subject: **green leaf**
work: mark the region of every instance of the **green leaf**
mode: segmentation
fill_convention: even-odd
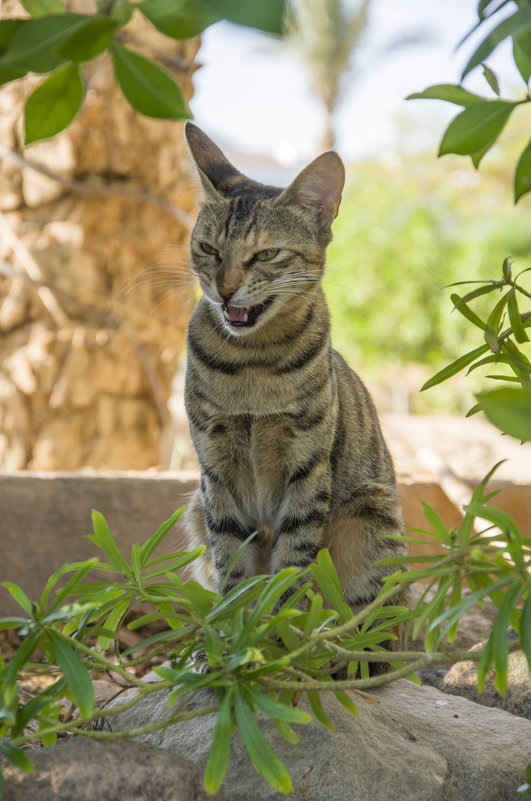
[[[0,752],[6,757],[17,767],[21,770],[27,773],[33,771],[34,766],[27,754],[20,748],[9,741],[1,740],[0,743]]]
[[[213,794],[217,792],[223,781],[227,770],[230,751],[230,745],[233,729],[231,721],[232,691],[228,690],[224,696],[218,712],[204,777],[205,785],[208,793]]]
[[[235,716],[242,740],[253,765],[275,790],[281,793],[289,793],[293,791],[291,779],[285,767],[273,751],[260,729],[253,712],[240,692],[235,694]]]
[[[0,66],[12,66],[39,73],[46,73],[56,68],[63,60],[55,51],[56,47],[70,35],[74,29],[84,24],[88,17],[84,15],[70,14],[63,14],[28,20],[17,29],[11,41],[0,62]]]
[[[357,708],[351,698],[346,692],[341,690],[338,690],[333,692],[340,703],[349,711],[354,715],[357,715]]]
[[[486,324],[464,301],[456,292],[451,295],[451,301],[453,302],[455,309],[467,319],[482,330],[485,330]]]
[[[484,336],[486,341],[493,353],[498,353],[500,348],[498,336],[504,311],[508,300],[508,293],[505,293],[496,304],[487,321]]]
[[[531,671],[531,586],[528,589],[528,596],[522,609],[520,636],[521,645],[528,662]]]
[[[21,0],[24,7],[33,18],[36,18],[51,15],[61,14],[64,12],[64,8],[62,0]]]
[[[19,673],[30,659],[40,639],[40,631],[32,631],[29,635],[18,648],[5,673],[4,701],[8,706],[16,695],[16,686],[17,678]]]
[[[109,47],[119,26],[119,22],[111,17],[99,17],[95,16],[77,27],[54,51],[64,59],[79,62],[88,61],[101,53]]]
[[[460,155],[470,155],[489,148],[500,134],[516,104],[501,100],[490,100],[476,103],[465,109],[453,119],[443,136],[440,146],[438,156],[453,153]]]
[[[530,340],[523,325],[518,306],[518,303],[515,286],[509,291],[508,306],[509,320],[515,337],[517,342],[521,344]]]
[[[182,515],[184,511],[184,507],[177,510],[165,521],[161,525],[158,529],[141,547],[141,560],[142,568],[146,567],[150,558],[165,537],[173,527],[177,521]],[[194,554],[199,550],[195,549]]]
[[[514,184],[515,188],[515,203],[525,194],[531,190],[531,139],[530,141],[522,153],[516,167]]]
[[[424,516],[436,533],[438,537],[444,544],[449,545],[451,541],[450,534],[444,522],[436,510],[423,501],[422,506]]]
[[[218,21],[222,18],[208,3],[201,0],[148,0],[137,5],[137,7],[156,28],[166,35],[179,40],[197,36],[208,26]]]
[[[525,38],[513,34],[513,57],[516,65],[525,83],[528,84],[531,76],[531,35]]]
[[[460,371],[481,355],[488,351],[489,349],[487,345],[483,345],[460,357],[449,365],[448,365],[430,379],[421,387],[421,391],[426,390],[446,380]]]
[[[509,17],[504,20],[496,27],[492,30],[473,53],[463,71],[461,78],[462,81],[470,71],[486,60],[491,53],[503,39],[514,34],[520,37],[526,37],[531,31],[531,6],[525,6]]]
[[[61,67],[54,72],[35,89],[27,99],[25,109],[25,143],[28,145],[40,139],[46,139],[64,130],[72,121],[81,107],[84,92],[83,81],[78,67],[74,64],[69,64],[65,67]]]
[[[520,596],[523,590],[523,588],[518,578],[507,592],[501,604],[490,636],[492,639],[493,665],[495,670],[495,685],[498,692],[503,696],[507,688],[507,668],[509,648],[509,636],[508,632],[509,616]]]
[[[94,689],[89,674],[77,654],[65,639],[56,631],[48,629],[47,635],[51,645],[54,658],[67,680],[71,695],[73,700],[78,707],[83,717],[88,718],[92,713],[94,706]]]
[[[438,84],[427,88],[423,92],[411,94],[405,98],[406,100],[419,99],[435,99],[449,102],[466,107],[474,104],[478,102],[482,102],[485,100],[480,96],[470,92],[460,85],[446,84]]]
[[[331,608],[337,611],[339,615],[339,619],[341,623],[348,621],[353,617],[353,612],[344,599],[335,567],[327,549],[322,549],[317,556],[316,564],[310,565],[310,571],[320,590],[323,594],[330,604]]]
[[[9,581],[2,582],[2,586],[6,588],[15,601],[19,604],[30,617],[33,617],[33,607],[32,603],[28,597],[20,587],[14,583]]]
[[[531,391],[528,389],[512,387],[504,387],[480,394],[478,398],[487,419],[503,432],[523,441],[531,441]]]
[[[281,34],[283,30],[283,21],[286,4],[285,0],[247,0],[243,2],[239,0],[208,0],[208,5],[223,18],[238,24],[259,29],[271,34]]]
[[[111,535],[106,521],[102,514],[96,510],[92,510],[92,518],[94,535],[87,535],[87,539],[89,539],[96,543],[104,553],[116,571],[120,572],[125,576],[132,579],[132,572],[129,566],[119,550],[114,539]]]
[[[248,692],[254,706],[272,718],[282,720],[290,723],[303,724],[311,723],[312,718],[310,714],[293,706],[279,702],[262,693],[250,686]]]
[[[179,87],[171,75],[167,71],[148,59],[133,51],[115,43],[112,48],[114,68],[116,79],[124,95],[133,108],[149,117],[169,119],[186,119],[190,117]]]
[[[498,79],[496,75],[491,68],[489,68],[486,64],[482,64],[483,70],[483,74],[487,82],[492,89],[496,95],[500,96],[500,91]]]
[[[9,19],[5,20],[0,20],[0,57],[4,54],[8,48],[17,30],[23,25],[27,23],[27,20],[17,19]]]
[[[331,732],[333,733],[334,729],[332,722],[325,712],[321,700],[319,693],[316,691],[308,691],[307,695],[309,703],[316,718],[323,725]]]

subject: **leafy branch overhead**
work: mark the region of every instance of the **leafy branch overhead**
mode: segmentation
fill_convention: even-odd
[[[123,94],[134,109],[147,116],[168,119],[185,119],[190,117],[179,86],[169,71],[153,61],[122,44],[122,31],[134,13],[140,13],[159,31],[170,38],[180,40],[199,35],[205,28],[222,19],[259,29],[271,34],[281,34],[285,0],[246,0],[245,4],[236,0],[146,0],[136,3],[125,0],[97,0],[98,12],[93,14],[66,13],[62,0],[22,0],[25,9],[31,15],[29,19],[10,19],[0,21],[0,85],[17,80],[30,73],[48,76],[28,97],[25,110],[25,144],[56,135],[70,124],[82,106],[85,92],[82,65],[108,50],[112,58],[115,78]]]
[[[462,106],[463,110],[451,121],[443,136],[439,150],[439,156],[451,153],[470,156],[476,170],[483,157],[496,141],[514,110],[520,105],[530,102],[529,82],[531,75],[531,5],[528,0],[502,0],[501,4],[489,0],[480,0],[478,7],[478,22],[461,43],[467,40],[472,33],[511,2],[516,5],[516,11],[496,26],[479,44],[468,61],[461,75],[461,82],[473,70],[482,65],[484,78],[495,97],[485,97],[468,91],[462,85],[440,84],[429,87],[422,92],[410,94],[407,99],[436,99]],[[508,38],[512,40],[513,59],[527,90],[524,98],[514,101],[501,98],[498,77],[485,62],[499,44]],[[517,162],[514,177],[514,196],[516,202],[531,189],[531,138]]]

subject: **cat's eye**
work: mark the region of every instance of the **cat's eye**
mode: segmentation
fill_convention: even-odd
[[[271,248],[262,250],[255,255],[255,259],[259,261],[268,261],[272,259],[279,253],[279,249]]]
[[[213,247],[207,243],[205,242],[201,242],[200,245],[201,249],[206,253],[210,255],[216,256],[218,255],[218,251]]]

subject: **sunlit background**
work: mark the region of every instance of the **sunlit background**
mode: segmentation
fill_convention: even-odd
[[[458,49],[458,43],[477,21],[477,0],[404,0],[372,0],[341,84],[341,91],[333,118],[334,145],[349,167],[347,184],[330,251],[326,287],[332,313],[334,344],[373,382],[381,406],[400,411],[465,411],[473,404],[473,392],[482,384],[480,375],[464,382],[462,377],[419,396],[419,387],[429,375],[479,341],[474,328],[451,312],[450,291],[441,289],[456,280],[498,278],[504,257],[510,253],[522,269],[531,265],[531,230],[528,197],[515,208],[512,203],[512,148],[529,124],[529,109],[518,109],[498,144],[485,158],[477,174],[468,159],[451,156],[435,159],[443,130],[460,108],[440,101],[405,100],[406,96],[437,83],[458,83],[464,64],[479,40],[475,34]],[[312,73],[292,43],[222,22],[204,32],[191,109],[197,123],[209,133],[242,171],[264,182],[286,184],[302,165],[321,151],[326,123],[324,107],[312,87]],[[521,97],[523,86],[505,42],[488,60],[497,74],[505,97]],[[479,68],[467,78],[465,86],[486,96],[494,96]],[[353,12],[363,4],[349,0],[345,5]]]

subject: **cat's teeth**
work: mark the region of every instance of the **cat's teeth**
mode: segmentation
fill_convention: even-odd
[[[246,312],[243,318],[243,322],[246,323],[248,320],[248,313]]]

